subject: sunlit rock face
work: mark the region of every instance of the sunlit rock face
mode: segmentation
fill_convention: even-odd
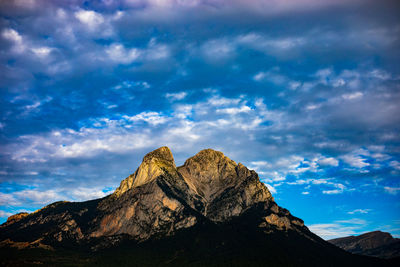
[[[1,240],[17,236],[18,241],[36,242],[40,239],[44,243],[60,243],[66,240],[80,243],[97,238],[126,235],[141,242],[155,236],[170,236],[179,230],[206,223],[217,224],[225,223],[250,213],[255,226],[266,233],[277,231],[296,231],[313,238],[301,220],[293,216],[286,210],[277,205],[266,186],[260,181],[256,172],[248,169],[240,163],[238,164],[227,157],[221,152],[210,149],[203,150],[186,161],[183,166],[176,167],[172,153],[168,147],[162,147],[147,154],[140,165],[134,173],[122,181],[114,193],[105,198],[81,203],[61,202],[50,205],[39,211],[32,214],[25,214],[2,225]],[[34,228],[34,233],[28,233]]]
[[[18,213],[9,217],[5,223],[2,225],[5,226],[10,225],[16,222],[29,215],[29,213],[25,212],[20,212],[22,213]]]
[[[127,178],[122,181],[120,185],[116,190],[113,195],[117,197],[121,195],[130,189],[136,187],[146,184],[150,182],[160,176],[166,171],[172,172],[176,169],[173,156],[169,148],[167,147],[162,147],[149,153],[144,157],[142,162],[138,169],[131,175]]]

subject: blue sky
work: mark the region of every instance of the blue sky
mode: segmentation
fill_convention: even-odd
[[[32,211],[57,200],[81,201],[101,197],[112,192],[123,178],[134,172],[147,152],[165,145],[170,146],[178,165],[202,149],[213,148],[257,171],[279,204],[304,220],[311,230],[327,239],[379,229],[400,237],[400,32],[399,5],[396,1],[341,0],[255,1],[194,0],[67,1],[15,0],[0,3],[0,222],[4,222],[9,215],[22,211]]]

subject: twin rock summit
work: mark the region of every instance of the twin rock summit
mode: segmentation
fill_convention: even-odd
[[[333,246],[308,230],[302,220],[291,215],[289,211],[278,206],[268,189],[260,180],[256,172],[236,163],[221,152],[210,149],[203,150],[186,161],[183,166],[176,167],[172,153],[168,147],[162,147],[145,155],[142,163],[134,173],[122,181],[114,193],[104,198],[83,202],[56,202],[30,214],[18,214],[10,217],[0,228],[0,243],[2,251],[16,249],[30,251],[48,251],[42,255],[54,255],[47,259],[43,256],[40,263],[63,264],[56,259],[72,257],[81,260],[82,265],[128,265],[132,266],[155,265],[179,265],[202,266],[206,265],[277,266],[330,266],[347,265],[380,266],[387,263],[379,259],[353,255]],[[31,255],[27,261],[39,260]]]

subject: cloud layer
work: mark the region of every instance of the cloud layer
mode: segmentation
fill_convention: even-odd
[[[400,22],[397,15],[399,7],[396,1],[273,1],[222,1],[155,1],[151,0],[125,1],[73,1],[15,0],[0,3],[0,105],[0,214],[3,222],[9,214],[22,210],[30,211],[57,200],[84,200],[103,196],[111,192],[122,179],[134,171],[144,154],[160,146],[167,145],[172,149],[178,164],[201,149],[212,147],[256,170],[281,205],[287,207],[325,237],[353,233],[384,226],[389,230],[399,218],[400,130],[399,50]],[[368,228],[347,227],[346,233],[339,231],[341,221],[354,219],[368,221]],[[370,202],[371,196],[381,199],[380,203]]]

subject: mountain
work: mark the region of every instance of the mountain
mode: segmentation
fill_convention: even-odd
[[[400,257],[400,239],[392,237],[390,233],[378,231],[373,231],[357,236],[352,236],[340,238],[333,239],[327,241],[349,252],[356,254],[385,258],[389,259],[390,258]]]
[[[122,181],[114,193],[104,198],[83,202],[56,202],[30,214],[18,214],[10,217],[0,228],[0,264],[13,266],[29,264],[68,265],[72,262],[76,265],[137,266],[167,265],[216,266],[333,266],[344,265],[383,266],[390,263],[380,259],[354,255],[336,247],[309,231],[302,220],[292,215],[288,210],[278,206],[268,189],[260,180],[256,172],[228,158],[221,152],[207,149],[186,160],[183,166],[176,167],[172,153],[166,146],[147,154],[140,165],[134,173]]]

